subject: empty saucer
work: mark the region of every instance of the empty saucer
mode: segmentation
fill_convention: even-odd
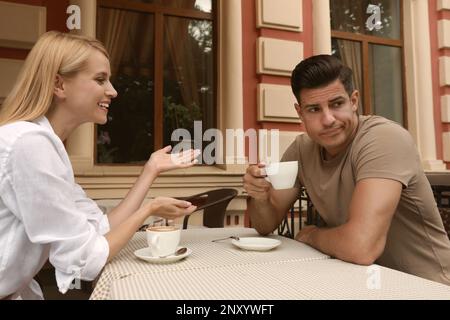
[[[232,239],[232,244],[240,248],[245,250],[260,251],[267,251],[272,249],[280,245],[281,241],[276,239],[260,237],[240,237],[240,239],[238,240]]]

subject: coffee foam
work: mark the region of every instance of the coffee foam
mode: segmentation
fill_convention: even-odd
[[[178,229],[178,228],[174,226],[155,226],[153,227],[149,227],[148,226],[147,231],[166,232],[179,230]]]

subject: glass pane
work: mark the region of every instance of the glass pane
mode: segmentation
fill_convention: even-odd
[[[169,144],[176,145],[170,140],[173,130],[183,128],[189,131],[192,139],[194,139],[194,120],[202,121],[202,132],[215,125],[213,46],[213,26],[211,21],[203,20],[196,20],[173,17],[166,17],[165,22],[164,51],[164,95],[163,99],[164,115],[164,146]]]
[[[153,15],[122,10],[99,8],[97,28],[97,36],[105,45],[109,53],[112,71],[112,82],[119,95],[113,100],[109,111],[107,124],[97,127],[97,163],[139,163],[147,160],[154,147],[153,109],[154,93],[154,69],[153,65],[154,57],[154,20]]]
[[[343,40],[332,38],[332,54],[341,60],[346,66],[350,67],[353,71],[353,80],[354,88],[359,91],[360,95],[359,106],[359,113],[363,114],[362,104],[363,90],[362,66],[361,53],[361,43],[356,41]]]
[[[212,0],[133,0],[136,1],[151,4],[155,4],[175,8],[192,9],[204,12],[211,13],[212,11]]]
[[[400,39],[400,0],[379,0],[375,1],[365,0],[330,0],[331,26],[332,30],[356,33],[394,39]]]
[[[370,66],[370,70],[372,85],[372,99],[373,113],[387,118],[397,122],[403,125],[403,105],[402,82],[402,53],[400,48],[378,45],[370,45],[369,52]]]

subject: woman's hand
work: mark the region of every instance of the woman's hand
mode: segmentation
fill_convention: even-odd
[[[191,167],[199,161],[195,158],[199,156],[201,150],[195,150],[191,149],[178,153],[173,154],[169,153],[172,149],[171,146],[166,146],[166,147],[154,152],[146,163],[146,167],[158,174],[162,172],[174,169]]]
[[[148,202],[145,207],[149,215],[158,216],[167,219],[175,219],[193,213],[197,207],[192,205],[190,202],[167,197],[156,197]]]

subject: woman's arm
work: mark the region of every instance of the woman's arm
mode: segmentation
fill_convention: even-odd
[[[190,214],[195,211],[196,207],[191,205],[189,202],[171,198],[157,197],[143,206],[118,226],[105,235],[107,241],[109,246],[109,250],[108,261],[110,261],[126,244],[136,232],[136,231],[149,216],[153,215],[157,215],[167,219],[173,219]]]
[[[160,173],[166,171],[179,168],[186,168],[194,165],[198,161],[194,159],[199,155],[200,150],[189,150],[176,154],[169,154],[172,147],[168,146],[153,153],[148,161],[145,165],[142,172],[133,186],[123,200],[108,214],[108,218],[111,230],[122,224],[122,223],[141,207],[143,201],[149,189],[153,182]],[[139,224],[137,228],[141,225]]]

